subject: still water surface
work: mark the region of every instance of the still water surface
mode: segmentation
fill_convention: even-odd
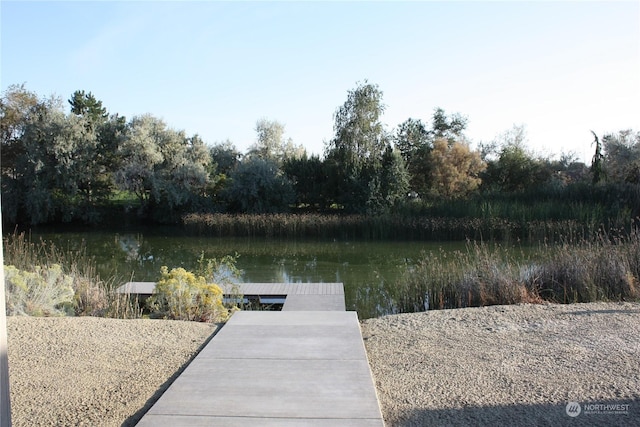
[[[95,257],[101,277],[117,276],[123,281],[157,281],[162,265],[194,270],[202,253],[207,258],[220,258],[226,255],[238,254],[237,266],[242,272],[241,282],[305,283],[318,282],[340,282],[344,284],[347,310],[357,310],[360,318],[374,317],[394,312],[393,304],[387,296],[385,290],[401,279],[403,272],[420,257],[422,252],[463,250],[465,246],[463,242],[412,242],[285,240],[183,236],[174,229],[134,231],[55,232],[49,231],[32,231],[31,235],[34,242],[41,240],[52,241],[62,248],[80,249],[84,244],[88,255]]]

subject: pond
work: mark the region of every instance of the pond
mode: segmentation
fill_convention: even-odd
[[[57,232],[42,230],[31,231],[31,241],[52,241],[62,248],[79,249],[84,245],[88,255],[95,258],[101,277],[117,276],[121,281],[157,281],[162,265],[195,270],[199,257],[204,253],[204,258],[220,258],[238,253],[237,266],[242,272],[241,282],[303,283],[322,282],[343,282],[347,309],[357,311],[360,318],[368,318],[393,313],[393,304],[386,295],[385,288],[399,281],[404,271],[424,252],[444,250],[451,251],[464,249],[464,242],[409,242],[353,241],[281,240],[246,238],[226,238],[186,236],[175,229],[168,228],[159,229],[128,231],[113,231]]]

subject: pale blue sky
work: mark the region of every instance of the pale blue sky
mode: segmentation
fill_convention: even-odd
[[[208,144],[229,139],[244,151],[255,139],[254,124],[262,117],[285,123],[286,135],[312,152],[321,154],[324,142],[333,137],[333,113],[346,99],[348,91],[365,79],[380,86],[387,107],[383,120],[390,130],[411,116],[428,122],[436,106],[469,117],[468,136],[472,142],[488,141],[515,124],[526,124],[531,148],[543,155],[572,151],[587,161],[593,152],[591,130],[601,133],[629,128],[640,130],[640,2],[481,2],[168,2],[148,1],[130,2],[19,2],[1,1],[1,89],[19,82],[42,96],[56,94],[67,100],[75,90],[91,91],[110,111],[128,117],[149,112],[165,120],[170,127],[200,134]]]

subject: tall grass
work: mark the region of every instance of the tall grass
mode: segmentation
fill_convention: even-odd
[[[361,215],[307,214],[269,214],[257,215],[241,214],[237,215],[225,214],[190,214],[183,217],[182,222],[186,231],[193,234],[220,237],[310,238],[333,239],[370,239],[375,240],[386,239],[393,240],[402,239],[439,241],[444,240],[555,241],[562,236],[570,235],[574,238],[584,238],[595,235],[600,228],[600,224],[568,220],[515,221],[497,217],[471,218],[417,216],[402,214],[392,214],[373,216]]]
[[[137,318],[143,315],[136,300],[132,300],[129,295],[115,293],[115,287],[120,281],[118,277],[101,278],[96,269],[95,260],[88,256],[84,246],[77,250],[60,248],[51,242],[33,242],[26,234],[14,232],[3,238],[4,252],[4,265],[12,266],[28,275],[45,271],[54,271],[61,266],[64,279],[59,281],[60,285],[66,285],[68,280],[73,291],[72,314],[84,316],[100,316],[120,318]],[[54,286],[50,286],[44,295],[39,294],[38,298],[43,301],[40,305],[56,307],[56,292],[60,290]],[[28,306],[30,302],[24,301],[21,306]],[[29,298],[27,294],[23,298]]]
[[[468,245],[467,250],[449,254],[445,252],[425,254],[419,262],[408,270],[404,278],[390,289],[392,312],[413,312],[427,310],[516,303],[533,303],[545,301],[563,303],[603,301],[636,300],[640,298],[640,233],[635,231],[625,236],[613,238],[602,234],[594,241],[568,242],[556,245],[543,245],[535,254],[514,256],[512,251],[482,243]]]

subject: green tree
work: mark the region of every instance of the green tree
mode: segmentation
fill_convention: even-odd
[[[592,177],[592,183],[596,184],[604,180],[605,174],[603,165],[604,159],[604,155],[602,151],[602,145],[598,137],[595,132],[591,131],[594,137],[594,143],[596,147],[595,153],[592,159],[591,169]]]
[[[7,88],[0,99],[0,143],[1,165],[3,178],[8,177],[15,177],[16,171],[16,164],[17,158],[25,152],[21,142],[21,138],[30,119],[34,113],[37,105],[41,103],[36,94],[27,90],[24,84],[21,85],[12,85]]]
[[[382,161],[381,187],[380,191],[382,196],[382,204],[384,209],[395,205],[406,199],[409,189],[409,173],[406,167],[405,162],[399,150],[395,149],[388,145],[383,156]]]
[[[433,132],[428,130],[425,125],[419,120],[409,118],[397,127],[394,139],[395,146],[399,150],[406,165],[406,169],[409,175],[409,188],[417,194],[426,194],[428,190],[427,176],[429,172],[428,167],[429,155],[433,145]]]
[[[117,115],[109,116],[101,101],[97,100],[90,92],[86,95],[84,91],[76,91],[68,101],[71,106],[71,115],[69,119],[69,124],[74,136],[69,140],[74,142],[69,152],[70,159],[66,159],[66,163],[69,167],[69,182],[74,184],[73,192],[79,196],[79,208],[84,221],[95,222],[99,219],[96,206],[104,202],[112,193],[114,186],[113,172],[118,166],[119,160],[116,155],[119,146],[122,141],[125,125],[125,118]]]
[[[332,192],[336,202],[342,205],[348,212],[366,212],[376,205],[380,195],[375,193],[380,191],[380,178],[382,157],[389,142],[389,138],[381,121],[381,116],[384,111],[382,100],[382,93],[376,85],[365,82],[348,92],[347,101],[334,113],[334,138],[326,145],[326,157],[333,177]]]
[[[467,126],[468,119],[456,112],[448,117],[443,108],[438,107],[434,111],[432,119],[432,132],[433,139],[446,139],[450,144],[454,141],[463,139],[463,133]]]
[[[282,168],[288,179],[292,182],[296,196],[295,205],[321,209],[327,208],[328,204],[324,194],[326,190],[326,185],[328,178],[328,174],[325,163],[316,154],[309,157],[306,154],[299,158],[288,158],[284,163]]]
[[[15,159],[12,176],[3,175],[3,211],[11,222],[28,222],[32,224],[38,224],[54,220],[63,207],[68,212],[69,208],[63,199],[67,194],[57,186],[69,185],[63,181],[66,174],[64,160],[67,145],[73,144],[67,141],[64,134],[68,127],[59,100],[52,99],[47,101],[40,101],[31,111],[21,127],[20,135],[15,144],[20,147],[19,154]]]
[[[294,200],[295,195],[292,184],[274,161],[255,156],[251,156],[244,159],[231,174],[231,183],[225,192],[229,208],[234,211],[249,213],[271,213],[287,211]]]
[[[162,222],[174,222],[182,211],[192,208],[203,202],[209,182],[208,166],[211,160],[209,151],[199,136],[187,137],[184,132],[169,129],[163,121],[150,115],[144,115],[133,118],[127,127],[126,134],[118,152],[123,161],[115,175],[117,184],[121,190],[130,191],[138,197],[140,204],[140,214],[152,214],[155,219]]]
[[[483,177],[485,187],[507,192],[519,192],[546,184],[550,178],[550,172],[542,159],[537,158],[526,149],[526,129],[522,126],[514,126],[513,128],[499,135],[494,144],[499,150],[497,154],[497,159],[488,161],[487,169]]]
[[[630,129],[604,135],[602,139],[602,143],[604,151],[603,166],[606,171],[608,177],[615,182],[627,182],[635,184],[640,183],[640,132],[635,132]]]
[[[140,211],[141,215],[147,208],[153,188],[156,168],[162,163],[163,157],[160,147],[159,139],[163,137],[165,125],[162,121],[150,115],[135,116],[128,124],[125,133],[124,139],[118,150],[118,156],[123,160],[115,173],[115,181],[120,190],[128,191],[136,195],[140,203]]]
[[[305,151],[302,146],[296,146],[290,138],[285,139],[284,134],[285,126],[279,122],[274,120],[273,121],[263,118],[256,122],[255,130],[257,134],[257,142],[249,149],[249,155],[257,156],[281,164],[285,159],[290,158],[301,157]]]
[[[84,90],[78,91],[73,92],[72,96],[68,101],[71,106],[71,112],[76,115],[85,117],[89,119],[90,123],[98,124],[107,120],[108,116],[107,110],[102,106],[102,102],[96,99],[91,92],[87,93]]]
[[[212,159],[212,163],[216,165],[216,172],[222,174],[229,175],[236,167],[239,163],[242,155],[230,140],[225,140],[227,141],[217,143],[212,146],[210,150],[210,154]]]

